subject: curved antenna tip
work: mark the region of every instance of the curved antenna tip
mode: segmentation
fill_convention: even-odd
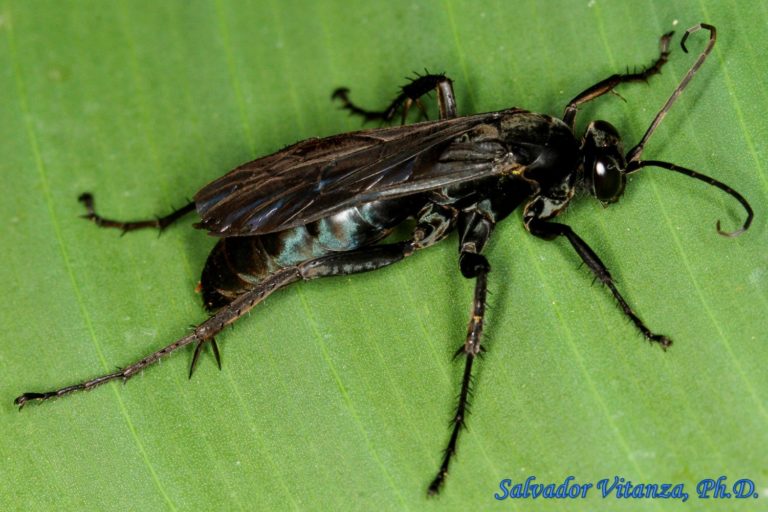
[[[715,26],[705,23],[700,23],[687,29],[683,35],[680,44],[682,49],[685,53],[689,53],[687,48],[685,44],[689,36],[694,33],[702,29],[707,29],[710,33],[710,44],[714,44],[716,37],[717,32]]]
[[[716,221],[716,230],[721,236],[730,237],[735,237],[740,235],[749,229],[754,217],[754,213],[752,208],[746,199],[739,193],[732,188],[717,180],[701,173],[668,162],[651,160],[642,161],[636,160],[629,163],[624,171],[627,175],[633,173],[644,167],[656,167],[676,172],[706,183],[719,189],[726,193],[738,201],[746,211],[747,217],[743,224],[740,228],[733,231],[723,231],[721,227],[721,220]]]
[[[731,238],[739,236],[744,233],[747,229],[747,227],[742,227],[736,230],[732,231],[723,231],[721,228],[721,222],[719,219],[716,223],[716,227],[717,233],[722,236]]]

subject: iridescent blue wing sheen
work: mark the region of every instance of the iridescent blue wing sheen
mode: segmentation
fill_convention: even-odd
[[[278,231],[312,222],[346,208],[379,199],[399,197],[437,189],[447,185],[481,178],[494,174],[494,161],[500,156],[501,144],[493,141],[478,145],[476,141],[467,142],[463,151],[461,136],[498,119],[506,111],[396,127],[367,130],[302,141],[273,154],[242,165],[204,187],[193,198],[202,221],[197,226],[218,237],[254,235]]]

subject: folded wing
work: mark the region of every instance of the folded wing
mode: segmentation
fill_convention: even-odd
[[[488,139],[479,144],[472,136],[462,141],[462,136],[498,118],[499,112],[397,127],[368,130],[302,141],[273,154],[242,165],[200,190],[194,198],[201,220],[200,227],[219,237],[254,235],[278,231],[315,221],[342,209],[379,199],[398,197],[437,189],[447,185],[494,175],[494,161],[500,157],[503,150],[500,142]]]

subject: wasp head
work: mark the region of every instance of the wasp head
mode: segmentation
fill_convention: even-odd
[[[581,151],[584,156],[584,165],[583,169],[584,185],[591,194],[605,205],[616,202],[623,192],[626,184],[625,168],[626,164],[621,138],[616,128],[606,121],[594,121],[588,126],[583,138]]]

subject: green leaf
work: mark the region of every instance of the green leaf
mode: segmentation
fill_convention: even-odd
[[[753,478],[761,498],[727,501],[728,510],[767,508],[768,376],[765,370],[768,263],[766,232],[768,110],[765,5],[743,6],[730,2],[410,2],[228,2],[6,1],[0,4],[0,145],[2,276],[7,299],[1,311],[0,408],[4,433],[0,440],[0,507],[4,510],[163,509],[461,510],[493,507],[501,478],[561,483],[569,474],[584,484],[617,475],[637,483],[684,483],[696,510],[723,505],[694,497],[701,478]],[[652,328],[675,339],[667,353],[644,342],[564,241],[548,243],[526,235],[518,212],[499,227],[486,253],[493,267],[485,355],[478,366],[472,412],[445,488],[437,500],[426,499],[426,487],[438,467],[463,367],[452,355],[463,340],[473,285],[458,274],[455,237],[398,265],[374,273],[298,284],[274,296],[220,337],[224,368],[219,373],[210,354],[201,360],[193,380],[186,380],[191,350],[175,354],[123,386],[115,384],[16,412],[11,400],[22,392],[64,386],[123,366],[179,337],[206,317],[194,288],[213,240],[184,221],[163,233],[140,232],[122,236],[80,220],[79,193],[92,191],[104,215],[131,219],[167,212],[228,169],[302,139],[360,128],[328,99],[333,88],[347,85],[361,105],[383,106],[414,71],[445,72],[454,79],[462,114],[519,106],[557,116],[576,93],[612,73],[653,62],[661,34],[675,28],[675,49],[662,75],[595,102],[579,112],[579,132],[591,118],[608,119],[624,134],[628,146],[637,141],[706,41],[704,32],[691,37],[688,56],[676,47],[683,29],[702,21],[719,28],[716,49],[652,138],[644,157],[672,161],[716,177],[744,194],[757,212],[752,229],[734,240],[716,235],[715,220],[734,230],[745,216],[736,201],[710,186],[663,170],[647,169],[632,178],[623,202],[606,209],[583,197],[562,216],[602,256],[631,305]],[[593,487],[587,500],[523,500],[502,504],[516,510],[663,510],[667,501],[603,498]]]

